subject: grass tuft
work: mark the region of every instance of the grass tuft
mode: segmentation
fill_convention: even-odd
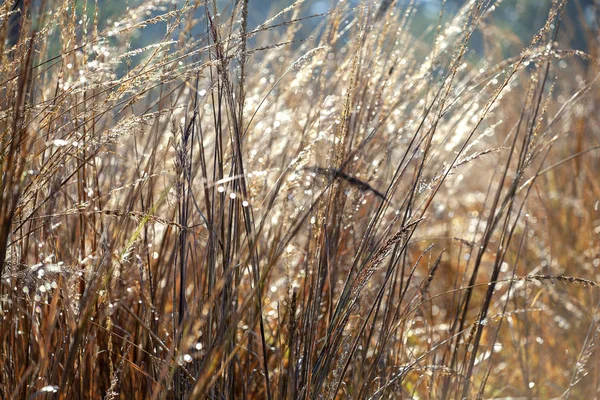
[[[439,399],[504,398],[595,398],[599,391],[600,217],[598,85],[598,3],[579,1],[520,2],[480,0],[444,2],[431,17],[432,2],[362,1],[331,3],[299,0],[279,6],[256,22],[255,1],[175,1],[9,0],[0,5],[0,377],[0,398],[117,399],[339,399],[422,398]],[[525,17],[529,6],[547,15],[527,36],[511,27],[514,18]]]

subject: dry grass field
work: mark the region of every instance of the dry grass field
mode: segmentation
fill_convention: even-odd
[[[584,10],[577,0],[538,1],[547,18],[526,41],[511,32],[499,11],[515,2],[469,0],[457,11],[442,7],[437,22],[414,34],[422,1],[332,2],[328,11],[314,15],[310,0],[288,1],[256,25],[249,24],[250,0],[146,0],[129,6],[109,21],[96,0],[5,0],[0,6],[0,393],[1,399],[570,399],[592,399],[600,397],[600,113],[598,2]],[[135,47],[152,27],[161,27],[161,38],[141,47]],[[584,34],[585,50],[572,47],[575,31]]]

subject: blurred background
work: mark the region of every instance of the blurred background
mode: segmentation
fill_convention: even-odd
[[[497,21],[503,23],[507,33],[526,40],[532,36],[544,22],[551,4],[550,0],[490,0],[491,3],[498,3]],[[577,0],[567,2],[566,11],[568,18],[582,22],[574,26],[573,47],[579,49],[585,49],[587,40],[581,26],[585,24],[592,28],[598,27],[598,0]],[[417,35],[423,34],[431,24],[435,24],[443,6],[445,18],[449,17],[469,0],[420,0],[419,13],[416,17],[412,26],[413,32]],[[101,28],[109,28],[115,19],[131,8],[147,3],[155,12],[148,11],[148,17],[159,15],[165,9],[164,5],[151,6],[154,0],[127,0],[123,1],[105,0],[98,0],[99,10],[99,24]],[[256,26],[294,2],[293,0],[250,0],[249,5],[249,24]],[[349,8],[356,7],[362,2],[358,0],[309,0],[304,2],[304,16],[326,13],[333,5],[339,2],[347,3]],[[163,35],[166,26],[164,23],[151,25],[134,35],[137,39],[132,46],[153,43]],[[216,0],[221,13],[228,14],[235,2],[231,0]],[[313,18],[304,26],[308,33],[321,22],[324,18]],[[395,7],[401,10],[413,0],[397,0]],[[372,0],[368,2],[363,2],[371,5],[375,10],[383,2],[379,0]],[[93,1],[88,3],[88,16],[93,19]],[[173,8],[183,5],[186,0],[172,0]],[[14,27],[18,25],[15,15],[12,22]],[[78,7],[83,7],[84,1],[77,1]],[[22,2],[18,1],[16,8],[20,8]],[[202,7],[197,12],[202,14]]]
[[[534,34],[544,25],[552,0],[489,0],[490,3],[496,3],[497,8],[494,12],[495,27],[500,33],[496,50],[501,49],[506,57],[515,56],[527,45]],[[600,16],[600,0],[573,0],[566,3],[561,30],[568,43],[561,43],[567,48],[589,52],[594,56],[596,47],[587,44],[598,42],[599,38],[591,37],[591,33],[599,26]],[[461,7],[473,1],[465,0],[421,0],[416,2],[418,10],[413,17],[409,30],[424,43],[432,43],[435,33],[434,29],[443,10],[442,23],[451,19]],[[184,5],[186,0],[173,0],[170,6],[166,6],[164,2],[149,0],[98,0],[98,30],[110,30],[124,14],[130,12],[143,3],[146,14],[145,19],[152,18],[166,12]],[[335,4],[342,2],[347,4],[349,20],[354,15],[353,10],[365,4],[372,9],[373,14],[386,0],[306,0],[301,4],[299,16],[304,19],[298,37],[307,38],[320,30],[326,19],[326,14]],[[294,3],[294,0],[249,0],[249,29],[252,30],[280,11]],[[167,27],[167,22],[157,22],[135,30],[128,38],[129,43],[121,43],[132,49],[144,47],[163,40]],[[471,61],[485,56],[480,33],[475,33],[469,44]],[[9,44],[14,44],[19,32],[20,24],[19,14],[15,14],[11,19],[11,30],[9,36]],[[217,7],[221,15],[228,17],[235,4],[235,0],[217,0]],[[398,0],[392,6],[398,16],[402,16],[402,11],[415,0]],[[87,0],[87,15],[91,21],[94,17],[94,1]],[[205,33],[199,30],[206,24],[199,24],[191,33],[199,37]],[[195,10],[197,19],[203,19],[204,8],[200,7]],[[80,13],[86,4],[85,0],[76,1]],[[131,57],[130,67],[140,62],[141,57]],[[59,53],[58,43],[61,41],[55,40],[56,47],[51,53]],[[16,8],[22,7],[22,1],[18,1]],[[125,71],[117,69],[115,73],[119,75]],[[57,30],[53,35],[60,35]],[[115,35],[114,40],[121,40]],[[282,22],[281,18],[276,22]]]
[[[496,21],[504,25],[507,36],[515,36],[522,41],[528,41],[543,24],[546,19],[551,2],[546,0],[491,0],[492,3],[500,3],[497,12]],[[597,27],[599,17],[594,10],[594,3],[599,3],[598,0],[579,0],[567,2],[566,12],[570,20],[581,22],[573,24],[571,37],[573,49],[585,50],[588,41],[582,28],[584,23],[591,27]],[[413,33],[418,36],[423,34],[431,25],[436,23],[443,6],[446,20],[468,1],[466,0],[421,0],[420,12],[416,17],[412,26]],[[279,11],[293,3],[293,0],[251,0],[249,4],[249,17],[250,27],[257,26]],[[112,19],[126,11],[128,7],[139,5],[146,0],[130,0],[122,1],[98,0],[101,7],[99,18],[101,26],[106,27],[113,23]],[[155,42],[164,35],[166,24],[157,24],[149,26],[142,31],[138,31],[137,40],[132,46],[143,46]],[[305,0],[303,16],[326,13],[338,0]],[[235,1],[218,0],[221,13],[228,15]],[[306,23],[304,27],[308,35],[314,27],[323,22],[323,18],[313,18]],[[409,4],[412,0],[398,0],[395,7],[400,10]],[[360,0],[340,0],[350,7],[357,7]],[[370,3],[374,9],[380,6],[381,0],[372,0]],[[173,0],[174,7],[183,5],[185,0]],[[160,13],[160,7],[156,7],[156,16]],[[202,9],[198,9],[197,13],[203,13]],[[507,40],[507,47],[512,42]],[[433,34],[424,36],[432,38]]]

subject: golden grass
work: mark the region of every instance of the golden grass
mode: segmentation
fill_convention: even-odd
[[[107,23],[96,1],[10,0],[0,5],[0,316],[0,398],[85,399],[241,398],[258,399],[417,398],[448,399],[506,397],[533,398],[595,398],[600,389],[597,339],[599,328],[600,209],[597,29],[565,12],[566,2],[553,1],[544,26],[525,44],[508,32],[503,44],[497,6],[486,0],[469,0],[457,13],[441,12],[438,25],[421,38],[412,34],[419,2],[340,3],[324,14],[310,15],[310,1],[296,1],[255,28],[248,23],[252,2],[240,0],[222,7],[213,1],[144,1]],[[162,40],[136,49],[137,38],[155,25],[165,28]],[[587,36],[587,52],[571,49],[568,41],[579,24]],[[305,33],[315,20],[319,24],[310,36]]]

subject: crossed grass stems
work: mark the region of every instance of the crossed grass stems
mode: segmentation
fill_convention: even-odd
[[[1,7],[2,172],[0,214],[1,304],[0,397],[29,398],[55,393],[60,398],[382,398],[588,397],[597,392],[598,279],[597,186],[597,43],[589,40],[587,53],[564,46],[576,23],[565,12],[567,2],[551,2],[546,22],[530,42],[507,58],[497,40],[501,22],[495,19],[501,5],[485,0],[470,1],[453,14],[442,7],[437,23],[420,37],[412,36],[420,8],[417,3],[350,6],[342,3],[323,14],[307,14],[310,2],[296,1],[254,29],[248,28],[249,1],[236,1],[219,10],[215,1],[172,3],[159,0],[133,5],[109,25],[96,2],[5,2]],[[159,42],[136,50],[133,37],[154,24],[167,28]],[[482,38],[484,57],[468,48],[476,37]],[[592,39],[598,32],[586,25],[585,32]]]

